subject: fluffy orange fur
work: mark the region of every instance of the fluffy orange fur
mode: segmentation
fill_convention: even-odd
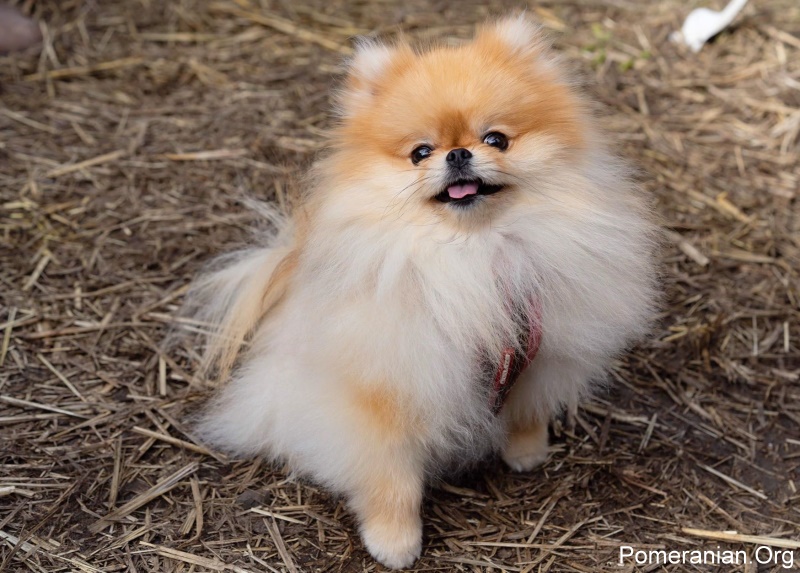
[[[226,259],[221,269],[200,279],[191,297],[198,316],[215,326],[205,356],[226,376],[237,359],[241,364],[207,409],[199,428],[206,440],[232,452],[287,460],[293,469],[345,496],[357,517],[364,544],[376,559],[391,567],[409,567],[422,551],[422,526],[419,512],[425,481],[445,468],[474,462],[495,449],[514,470],[527,471],[547,457],[547,427],[551,416],[578,403],[621,350],[646,331],[654,300],[653,229],[646,206],[622,163],[608,152],[583,101],[533,24],[522,15],[485,25],[471,42],[416,50],[403,40],[393,45],[361,41],[338,99],[339,124],[331,134],[329,149],[312,168],[303,199],[291,217],[274,217],[279,229],[266,247],[253,248]],[[482,360],[521,345],[519,309],[542,330],[542,342],[534,362],[522,373],[499,416],[493,413]],[[470,152],[469,180],[445,158],[456,150]],[[508,146],[491,145],[487,136],[502,133]],[[464,185],[471,185],[473,197],[459,203]],[[417,161],[412,154],[425,145],[431,153]]]
[[[558,81],[547,65],[538,59],[544,47],[534,46],[526,53],[511,52],[496,28],[487,28],[478,34],[473,42],[457,49],[437,48],[417,56],[408,45],[399,45],[387,72],[368,86],[355,76],[350,79],[350,89],[368,89],[372,96],[372,104],[343,124],[335,135],[335,140],[342,149],[355,143],[356,148],[382,152],[388,158],[405,161],[415,144],[434,133],[437,144],[446,149],[476,145],[483,130],[490,126],[505,127],[512,138],[537,133],[550,134],[570,149],[582,146],[581,106],[569,87]],[[353,157],[355,164],[347,163],[341,168],[354,167],[363,162],[363,158]],[[465,64],[470,68],[470,74],[464,74]]]

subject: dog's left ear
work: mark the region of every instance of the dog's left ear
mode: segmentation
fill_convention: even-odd
[[[480,28],[476,38],[477,42],[499,42],[519,55],[529,56],[540,54],[546,50],[549,44],[541,26],[533,21],[526,13],[522,12],[509,16],[507,16],[486,24]]]
[[[371,38],[361,37],[356,40],[354,56],[347,63],[347,77],[343,88],[339,94],[337,107],[341,116],[348,116],[354,114],[360,109],[371,104],[373,99],[380,91],[383,83],[387,77],[398,70],[407,62],[412,55],[411,49],[406,43],[387,44]]]

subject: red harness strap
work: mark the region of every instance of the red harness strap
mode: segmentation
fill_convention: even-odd
[[[534,301],[531,311],[523,314],[527,323],[521,330],[520,347],[525,349],[524,355],[519,356],[520,352],[513,346],[509,346],[502,351],[492,384],[492,391],[490,395],[490,405],[494,414],[499,414],[511,389],[521,374],[533,361],[539,349],[542,337],[541,316],[541,309],[538,301]]]

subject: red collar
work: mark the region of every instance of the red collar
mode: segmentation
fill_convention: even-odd
[[[492,391],[490,395],[490,403],[492,410],[495,415],[499,414],[511,389],[521,374],[533,361],[539,349],[542,337],[541,314],[541,308],[538,300],[534,300],[530,312],[524,313],[527,317],[526,323],[521,330],[521,339],[518,346],[510,345],[501,352],[492,384]],[[519,348],[525,348],[524,354],[520,352]]]

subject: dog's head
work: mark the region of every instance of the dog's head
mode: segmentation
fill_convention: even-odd
[[[334,155],[324,168],[345,196],[339,200],[358,203],[357,211],[421,224],[448,223],[459,227],[490,221],[492,213],[520,202],[536,201],[537,180],[578,156],[585,143],[584,109],[568,84],[561,77],[538,27],[520,15],[482,27],[472,41],[458,45],[440,45],[417,51],[404,42],[388,45],[365,39],[359,43],[338,101],[341,121],[333,136]]]

